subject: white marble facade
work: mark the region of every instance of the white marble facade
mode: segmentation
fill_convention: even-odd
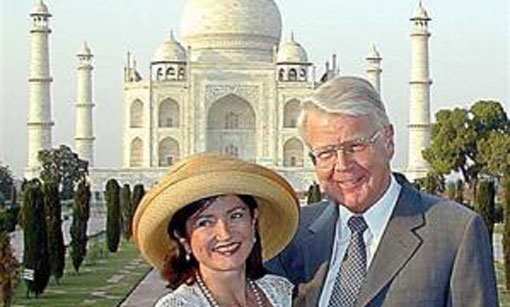
[[[235,156],[280,170],[301,190],[306,190],[309,183],[314,178],[313,167],[307,156],[307,150],[297,131],[297,118],[301,101],[316,87],[312,74],[312,66],[303,47],[292,38],[288,41],[281,42],[281,15],[273,0],[226,0],[220,1],[190,0],[184,10],[180,35],[184,42],[177,41],[173,34],[156,51],[150,64],[150,76],[142,76],[138,70],[136,62],[130,54],[125,68],[124,103],[123,167],[130,175],[137,172],[156,178],[168,167],[183,157],[200,152],[219,152]],[[298,172],[303,179],[295,178]]]
[[[170,166],[183,157],[205,151],[229,154],[273,168],[285,176],[300,191],[306,191],[315,176],[306,146],[299,136],[297,122],[301,102],[322,82],[339,74],[335,55],[322,76],[315,82],[315,65],[309,62],[306,50],[293,38],[282,40],[282,25],[281,14],[274,0],[188,0],[181,18],[180,41],[172,34],[155,51],[151,62],[143,64],[149,71],[149,75],[143,76],[134,57],[129,52],[124,69],[123,134],[122,168],[90,168],[90,178],[93,190],[101,192],[107,179],[115,178],[123,183],[151,185],[167,172]],[[48,20],[51,15],[41,0],[30,15],[33,20],[31,49],[28,135],[29,151],[26,176],[30,177],[37,175],[38,165],[36,154],[40,148],[51,148],[51,131],[52,127],[48,43],[49,28]],[[430,116],[430,87],[428,55],[428,16],[421,3],[412,18],[411,42],[412,46],[410,114],[408,175],[423,175],[428,167],[419,152],[429,144]],[[77,149],[93,163],[94,151],[93,142],[91,70],[89,51],[80,58],[88,69],[79,71],[78,83],[82,91],[77,94],[77,107],[81,110],[77,126]],[[367,77],[377,90],[381,91],[381,57],[374,46],[367,58]]]

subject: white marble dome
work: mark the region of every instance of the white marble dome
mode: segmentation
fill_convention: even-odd
[[[369,53],[367,57],[367,59],[381,59],[380,55],[378,51],[375,46],[376,45],[372,45],[372,46]]]
[[[30,15],[42,15],[51,16],[47,7],[43,2],[44,1],[40,0],[34,7],[31,12]]]
[[[292,38],[290,41],[285,42],[281,44],[278,52],[277,63],[307,63],[308,59],[307,54],[304,48]]]
[[[152,62],[182,62],[186,61],[186,52],[182,45],[174,39],[173,35],[171,35],[170,39],[162,43],[156,50],[152,58]]]
[[[201,60],[264,61],[272,61],[273,48],[278,45],[280,41],[282,24],[280,12],[274,0],[189,0],[185,6],[181,21],[181,35],[186,45],[191,47],[192,57],[197,60]]]
[[[80,56],[88,56],[92,55],[91,50],[88,45],[87,42],[84,42],[81,49],[78,54]]]
[[[414,11],[413,16],[411,19],[412,20],[420,19],[425,20],[430,20],[430,18],[427,12],[423,6],[421,2],[420,2],[418,6]]]

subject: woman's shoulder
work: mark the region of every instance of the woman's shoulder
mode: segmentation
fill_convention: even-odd
[[[261,278],[256,281],[256,283],[264,292],[273,305],[274,306],[291,306],[291,300],[293,288],[293,284],[283,277],[275,275],[270,274],[266,274]]]
[[[287,279],[284,277],[276,275],[270,274],[265,274],[264,276],[256,281],[257,284],[262,284],[276,287],[281,288],[292,288],[293,286],[291,282]]]
[[[188,306],[207,306],[207,304],[204,300],[202,295],[198,288],[195,284],[190,286],[183,284],[177,288],[177,289],[159,299],[155,306],[156,307],[181,307]]]

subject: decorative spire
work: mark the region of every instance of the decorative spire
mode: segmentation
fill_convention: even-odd
[[[294,42],[295,42],[294,35],[294,31],[291,31],[291,41]]]
[[[78,56],[82,56],[88,58],[92,57],[92,54],[90,49],[86,41],[83,41],[82,49],[81,50],[78,55]]]
[[[171,41],[175,41],[175,39],[173,29],[171,29],[170,32],[170,39]]]
[[[47,7],[44,3],[43,0],[38,0],[35,5],[33,9],[30,14],[31,16],[36,15],[41,15],[49,17],[51,17],[51,15]]]
[[[376,44],[372,44],[371,49],[367,58],[368,59],[380,59],[380,55],[375,45]]]
[[[415,10],[411,19],[412,20],[430,20],[430,17],[429,17],[427,12],[423,5],[423,2],[420,0],[419,3],[418,7]]]

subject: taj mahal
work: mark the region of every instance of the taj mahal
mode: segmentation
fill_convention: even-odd
[[[181,17],[180,42],[173,33],[155,51],[149,66],[149,74],[143,77],[133,54],[127,53],[123,75],[123,149],[122,168],[99,168],[94,166],[94,138],[92,85],[93,71],[93,53],[86,43],[77,55],[76,131],[74,151],[89,162],[90,180],[94,191],[101,191],[107,179],[114,178],[123,183],[142,183],[150,185],[167,172],[170,166],[183,157],[200,152],[216,152],[236,156],[274,169],[288,179],[297,190],[304,191],[315,178],[314,168],[308,156],[308,150],[299,135],[297,121],[301,103],[316,88],[329,79],[340,74],[335,54],[322,75],[316,75],[316,65],[310,62],[305,48],[293,36],[287,41],[282,40],[282,17],[274,0],[188,0]],[[37,177],[40,167],[37,157],[38,150],[53,148],[50,87],[52,82],[48,52],[51,31],[50,22],[51,15],[47,6],[40,0],[29,15],[32,21],[31,32],[29,83],[28,158],[25,174],[27,178]],[[411,65],[408,163],[405,172],[410,180],[426,175],[427,165],[420,151],[428,146],[430,130],[430,89],[428,40],[430,36],[427,23],[431,20],[421,2],[410,19]],[[365,78],[380,92],[382,58],[375,46],[367,46]]]

